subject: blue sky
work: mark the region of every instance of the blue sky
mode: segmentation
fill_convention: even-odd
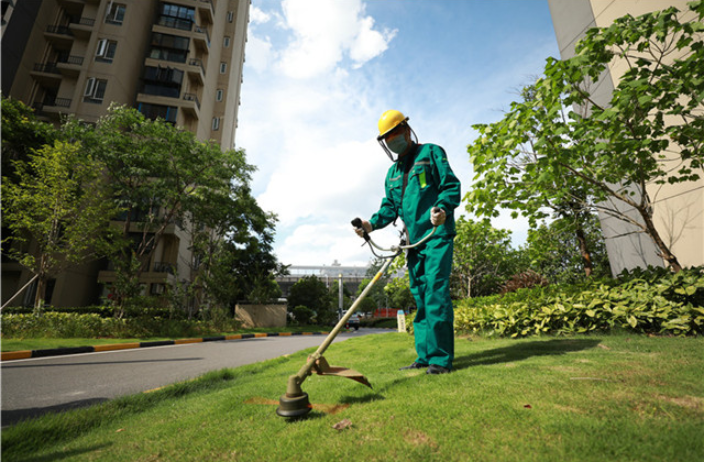
[[[398,109],[408,116],[420,142],[433,142],[446,148],[453,169],[462,182],[462,195],[471,189],[473,175],[466,148],[478,135],[471,125],[496,121],[517,97],[516,92],[540,75],[549,56],[560,57],[546,0],[252,0],[236,146],[246,150],[248,162],[259,167],[253,179],[253,192],[262,208],[279,216],[274,252],[282,263],[297,265],[331,265],[335,260],[344,265],[365,265],[372,256],[353,232],[349,221],[355,217],[369,218],[378,208],[384,192],[383,183],[390,162],[376,141],[378,117],[387,109]],[[504,214],[493,221],[495,227],[511,229],[516,247],[525,241],[527,223]],[[373,233],[377,242],[388,245],[397,243],[397,230],[390,227]]]

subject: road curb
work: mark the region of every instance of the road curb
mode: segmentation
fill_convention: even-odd
[[[77,347],[67,347],[51,349],[29,350],[25,350],[9,352],[2,352],[0,358],[1,362],[24,359],[89,353],[153,347],[158,346],[178,345],[216,341],[237,340],[242,340],[254,338],[294,336],[317,335],[328,335],[330,332],[283,332],[279,333],[267,333],[235,334],[229,335],[198,338],[191,338],[171,340],[123,343]]]

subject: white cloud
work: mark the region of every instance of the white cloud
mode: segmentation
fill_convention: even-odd
[[[282,5],[286,26],[293,32],[294,38],[282,54],[280,63],[281,69],[285,75],[296,78],[309,78],[321,75],[334,69],[347,51],[357,67],[383,52],[395,35],[395,31],[385,31],[381,33],[372,29],[374,22],[373,18],[364,15],[364,9],[360,0],[283,0]]]
[[[246,56],[249,66],[260,73],[265,72],[270,66],[275,58],[272,48],[272,43],[268,37],[261,39],[253,34],[250,34],[247,45],[247,54]]]
[[[381,54],[388,48],[388,44],[395,36],[397,31],[395,30],[380,32],[373,30],[374,20],[372,17],[366,17],[361,20],[359,24],[361,28],[354,41],[350,46],[350,58],[356,62],[354,67],[358,68],[366,62]]]
[[[269,21],[271,17],[271,15],[263,11],[255,6],[251,6],[250,11],[250,22],[253,24],[261,24],[265,23]]]

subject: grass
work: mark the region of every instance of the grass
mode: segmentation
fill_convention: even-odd
[[[70,347],[93,346],[111,344],[140,342],[145,341],[172,340],[162,337],[152,337],[139,339],[133,338],[128,339],[108,338],[22,338],[18,339],[14,338],[3,338],[0,344],[0,351],[5,352],[61,348],[66,347]],[[326,332],[331,330],[331,327],[312,326],[298,327],[277,328],[260,328],[242,329],[235,331],[209,335],[210,336],[255,333],[296,332]]]
[[[275,461],[279,460],[414,461],[688,461],[704,460],[704,338],[649,337],[623,334],[522,339],[457,338],[455,372],[445,376],[426,376],[423,371],[397,371],[415,358],[412,338],[405,334],[389,333],[352,339],[331,346],[326,355],[331,364],[348,366],[364,373],[374,386],[373,391],[345,378],[312,376],[302,385],[315,406],[308,419],[290,422],[275,415],[275,404],[285,389],[287,376],[297,371],[311,350],[239,368],[214,372],[196,380],[86,408],[21,423],[2,431],[2,459],[20,462],[57,460],[76,461]],[[332,428],[343,421],[342,430]]]

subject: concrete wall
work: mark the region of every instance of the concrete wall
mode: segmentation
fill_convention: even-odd
[[[264,327],[286,327],[287,317],[287,310],[286,305],[243,305],[237,304],[235,311],[235,319],[240,320],[243,324],[243,328]]]

